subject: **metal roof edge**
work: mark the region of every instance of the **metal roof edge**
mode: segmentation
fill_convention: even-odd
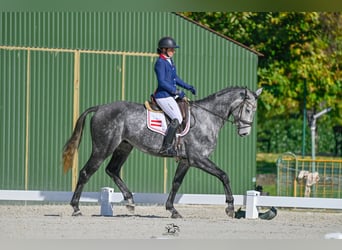
[[[218,36],[222,37],[222,38],[234,43],[244,48],[257,55],[258,56],[262,57],[265,56],[261,53],[239,42],[233,39],[218,32],[204,25],[189,18],[185,16],[178,12],[171,12],[174,14],[186,20],[187,21],[192,23]]]

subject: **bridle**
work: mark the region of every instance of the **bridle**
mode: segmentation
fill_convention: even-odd
[[[237,117],[234,117],[234,121],[229,121],[233,124],[236,125],[238,129],[241,129],[251,127],[253,124],[253,120],[249,121],[242,118],[242,113],[245,106],[246,105],[251,107],[251,111],[255,110],[256,109],[256,105],[255,105],[249,101],[250,97],[246,94],[243,101],[233,109],[230,112],[228,116],[228,119],[232,113],[237,109],[239,108],[238,114]]]
[[[244,98],[239,104],[229,111],[229,113],[227,117],[225,117],[210,110],[200,105],[196,104],[193,101],[192,105],[198,107],[207,112],[213,115],[218,117],[225,122],[229,122],[237,126],[238,129],[242,129],[244,128],[251,127],[253,123],[253,121],[249,121],[242,118],[242,114],[244,106],[247,105],[251,106],[252,110],[256,110],[256,105],[255,105],[249,101],[250,97],[247,94],[247,89],[245,89],[245,94]],[[235,110],[236,110],[239,109],[237,117],[233,116],[234,120],[230,120],[229,117],[230,119],[231,114],[233,114]]]

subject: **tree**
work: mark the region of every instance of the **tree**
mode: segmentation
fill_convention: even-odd
[[[325,129],[323,139],[328,139],[324,148],[325,152],[332,151],[332,126],[342,123],[342,79],[341,75],[342,53],[342,13],[292,12],[232,12],[228,13],[218,12],[185,12],[184,15],[216,31],[250,47],[265,55],[259,60],[258,75],[258,85],[264,87],[258,106],[258,136],[266,136],[272,138],[271,145],[271,151],[284,152],[288,146],[292,150],[298,150],[298,136],[300,136],[304,104],[313,114],[327,107],[333,107],[329,115],[330,120],[325,122],[326,127],[319,129]],[[307,93],[305,100],[304,95],[305,89]],[[326,116],[320,120],[328,120]]]
[[[281,115],[287,117],[294,113],[301,112],[303,103],[304,79],[306,80],[308,93],[306,106],[310,109],[320,109],[327,106],[332,106],[335,122],[342,123],[342,118],[341,90],[342,84],[341,79],[342,19],[340,13],[294,12],[232,12],[228,13],[218,12],[185,12],[184,15],[214,30],[232,38],[264,54],[264,57],[260,59],[258,74],[258,84],[265,88],[260,105],[261,110],[257,115],[265,115],[262,120]]]

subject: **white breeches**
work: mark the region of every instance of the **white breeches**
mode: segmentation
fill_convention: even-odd
[[[178,123],[181,124],[182,122],[182,117],[181,112],[177,103],[173,97],[168,97],[164,98],[157,98],[155,99],[157,103],[162,109],[171,119],[171,120],[176,119],[180,122]]]

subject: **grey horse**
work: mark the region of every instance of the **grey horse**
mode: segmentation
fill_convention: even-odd
[[[63,148],[63,158],[64,172],[68,171],[72,166],[74,155],[79,146],[86,117],[90,113],[95,112],[91,119],[92,152],[89,159],[79,173],[77,185],[70,203],[73,208],[73,216],[81,215],[79,204],[80,197],[85,184],[98,169],[105,159],[111,155],[112,157],[106,168],[106,172],[113,180],[122,193],[129,209],[134,210],[133,195],[124,182],[120,177],[121,168],[134,147],[143,152],[154,156],[165,157],[159,153],[163,140],[163,135],[159,134],[148,129],[146,123],[146,108],[141,104],[125,101],[119,101],[108,104],[90,107],[81,114],[77,121],[72,135]],[[166,210],[170,211],[172,219],[182,217],[174,207],[174,199],[185,176],[190,167],[196,167],[218,178],[223,184],[227,206],[225,210],[229,217],[234,217],[234,200],[228,175],[211,161],[209,157],[216,148],[219,131],[228,120],[237,126],[237,132],[241,137],[246,136],[250,133],[254,115],[257,107],[257,97],[263,92],[261,88],[254,92],[242,87],[229,87],[199,100],[190,102],[191,117],[192,123],[189,133],[182,138],[177,156],[178,166],[175,173],[170,193],[166,202]]]

